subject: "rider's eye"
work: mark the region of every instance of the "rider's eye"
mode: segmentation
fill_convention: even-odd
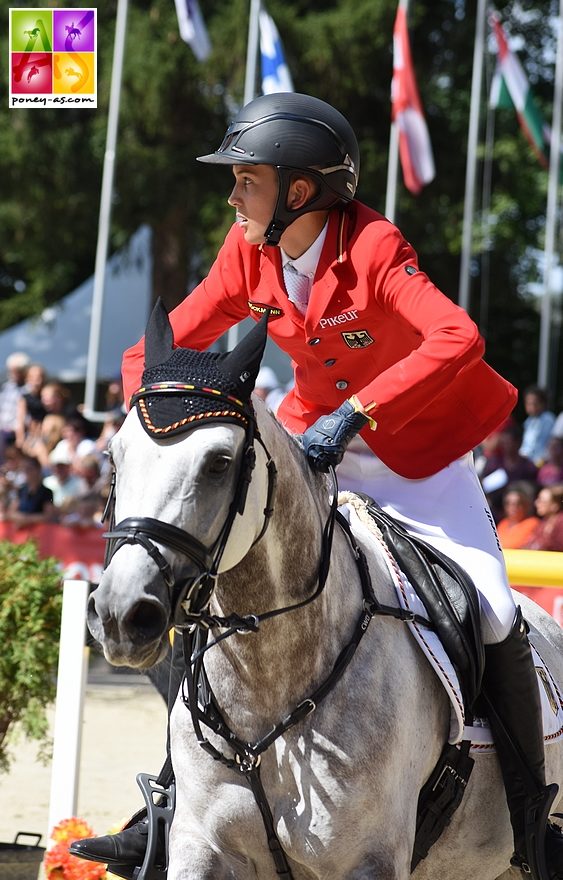
[[[225,473],[229,468],[231,464],[231,458],[226,455],[216,455],[210,463],[208,470],[210,474],[216,475],[220,475]]]

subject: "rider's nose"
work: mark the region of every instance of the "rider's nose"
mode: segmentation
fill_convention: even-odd
[[[237,193],[237,187],[236,183],[227,200],[228,204],[232,207],[240,206],[241,203]]]

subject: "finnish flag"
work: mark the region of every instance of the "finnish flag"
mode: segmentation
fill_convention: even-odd
[[[263,94],[268,94],[280,92],[293,92],[294,89],[290,73],[285,61],[282,44],[275,23],[269,14],[262,9],[259,14],[260,40],[262,87]]]

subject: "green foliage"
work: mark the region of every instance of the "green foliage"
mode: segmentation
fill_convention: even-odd
[[[20,722],[22,730],[27,736],[38,740],[42,747],[46,746],[47,729],[46,708],[54,699],[59,646],[60,622],[62,603],[61,578],[58,563],[53,559],[39,559],[36,544],[31,541],[18,545],[3,541],[0,544],[0,643],[3,647],[0,656],[0,767],[6,769],[8,761],[5,734],[13,722]]]
[[[198,165],[194,158],[217,147],[231,117],[243,101],[250,0],[207,0],[201,7],[211,37],[212,55],[201,64],[180,37],[172,0],[129,0],[125,57],[114,184],[110,251],[123,245],[142,222],[153,227],[153,290],[171,309],[207,271],[233,217],[225,201],[230,189],[229,169]],[[0,106],[0,330],[58,300],[93,273],[116,15],[116,0],[99,0],[98,8],[98,110],[9,110],[5,100]],[[444,292],[456,301],[458,292],[476,4],[463,0],[418,0],[409,7],[409,32],[416,75],[431,136],[437,172],[435,180],[415,198],[399,183],[396,220],[419,254],[421,265]],[[268,0],[267,7],[278,25],[296,89],[330,101],[347,115],[358,135],[362,156],[359,198],[376,209],[384,210],[389,138],[393,24],[398,0]],[[530,249],[543,249],[547,175],[535,160],[511,109],[496,112],[492,174],[491,224],[480,213],[484,155],[478,169],[475,238],[470,311],[487,338],[487,358],[521,388],[535,379],[537,366],[538,316],[525,285],[536,278],[529,260]],[[520,56],[547,120],[552,116],[555,0],[538,0],[531,9],[519,0],[496,0],[508,33],[521,38]],[[495,59],[490,40],[482,99],[481,143],[484,139],[487,93]],[[0,90],[7,93],[7,64],[0,67]],[[0,20],[7,22],[9,1],[0,0]],[[563,361],[560,357],[558,386],[563,389]]]

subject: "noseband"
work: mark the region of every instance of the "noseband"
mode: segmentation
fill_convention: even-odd
[[[212,595],[220,564],[237,514],[243,515],[256,461],[255,440],[262,446],[267,459],[268,485],[263,525],[252,546],[262,538],[266,531],[273,512],[276,478],[276,466],[260,435],[252,405],[219,397],[220,408],[213,421],[226,423],[226,415],[234,415],[245,427],[245,441],[234,494],[225,522],[215,542],[208,548],[189,533],[169,523],[150,517],[129,517],[114,525],[113,518],[115,495],[115,473],[103,519],[110,518],[110,530],[103,535],[108,541],[104,568],[108,565],[115,553],[125,545],[139,544],[155,562],[168,589],[174,624],[178,627],[189,625],[206,610]],[[190,560],[198,570],[198,575],[177,582],[168,562],[156,544],[166,547]],[[131,405],[149,395],[159,394],[185,394],[185,386],[179,388],[178,383],[161,382],[145,386],[132,397]],[[195,389],[191,386],[191,394],[211,397],[217,404],[218,394],[207,389]],[[197,426],[197,421],[185,429]]]

